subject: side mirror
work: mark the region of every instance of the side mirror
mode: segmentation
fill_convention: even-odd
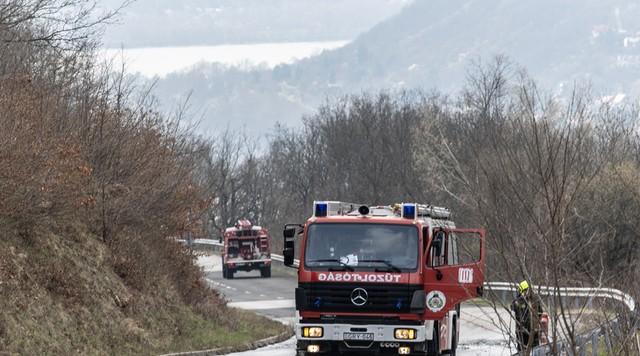
[[[289,227],[285,226],[283,233],[285,240],[289,238],[294,238],[296,234],[297,230],[296,227]]]
[[[286,224],[283,232],[284,242],[283,254],[284,262],[285,266],[294,266],[295,248],[295,237],[301,225],[292,225],[287,225]]]
[[[294,265],[294,248],[290,247],[292,248],[285,247],[284,251],[283,249],[284,264],[285,266],[289,266],[290,267]]]

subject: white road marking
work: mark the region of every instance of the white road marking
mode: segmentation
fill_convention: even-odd
[[[220,286],[220,283],[215,281],[208,278],[205,278],[206,281],[211,284],[216,286]]]
[[[272,309],[295,308],[295,300],[291,299],[287,299],[285,300],[267,300],[240,302],[236,302],[228,303],[227,306],[238,308],[250,310],[265,310]]]

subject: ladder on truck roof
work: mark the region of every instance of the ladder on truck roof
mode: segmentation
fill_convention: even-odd
[[[426,204],[415,204],[416,208],[416,213],[417,211],[416,217],[430,217],[436,219],[449,219],[451,215],[450,210],[444,207],[438,207]],[[408,203],[403,203],[404,206]]]
[[[429,217],[435,219],[449,219],[451,215],[450,210],[444,207],[433,206],[428,204],[408,203],[402,203],[400,204],[395,204],[385,207],[376,206],[375,208],[379,209],[386,208],[398,215],[402,217],[408,218]],[[343,215],[347,215],[354,212],[357,212],[359,207],[364,205],[368,207],[368,205],[335,201],[314,201],[314,217],[336,216]]]

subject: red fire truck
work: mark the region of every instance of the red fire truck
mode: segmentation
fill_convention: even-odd
[[[314,215],[304,224],[286,224],[284,230],[284,257],[286,265],[294,266],[295,240],[300,236],[299,247],[298,287],[295,292],[296,309],[299,314],[296,330],[298,355],[319,354],[362,353],[366,354],[455,355],[459,333],[460,302],[481,296],[484,279],[484,229],[456,229],[448,209],[421,204],[406,203],[389,206],[370,206],[339,202],[314,202]]]
[[[227,228],[223,234],[224,242],[222,257],[223,267],[223,278],[232,279],[236,271],[245,271],[260,270],[261,277],[265,278],[269,278],[271,274],[270,237],[267,230],[259,226],[253,226],[249,220],[239,220],[235,226]]]

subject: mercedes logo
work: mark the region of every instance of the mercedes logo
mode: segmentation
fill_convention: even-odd
[[[357,306],[362,306],[366,304],[368,299],[368,294],[366,290],[362,288],[355,288],[351,293],[350,299],[351,298],[352,303]]]

